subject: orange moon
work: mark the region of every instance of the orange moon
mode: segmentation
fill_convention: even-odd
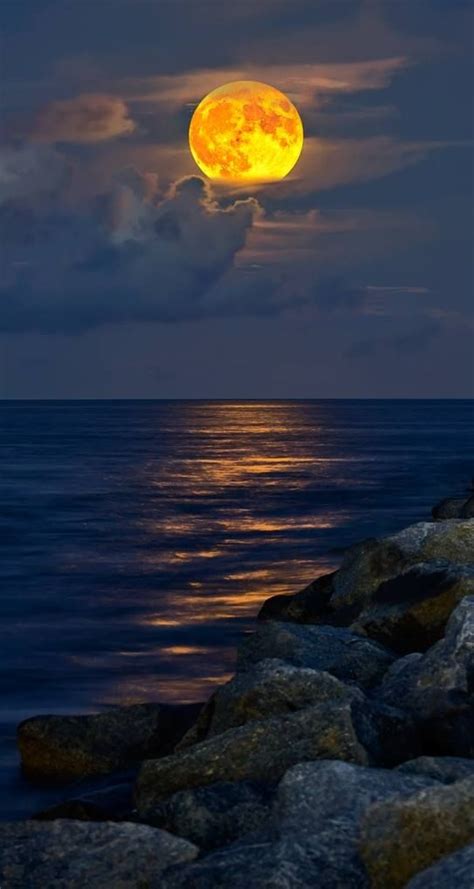
[[[282,92],[267,84],[255,81],[235,81],[217,88],[204,97],[194,111],[189,128],[189,142],[191,154],[201,171],[211,179],[232,182],[264,182],[280,180],[287,176],[297,162],[302,150],[304,138],[302,121],[296,107]]]

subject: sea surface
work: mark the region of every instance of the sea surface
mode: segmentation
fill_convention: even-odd
[[[463,493],[473,473],[474,413],[469,401],[154,401],[0,402],[1,509],[0,514],[0,682],[1,686],[0,817],[21,817],[58,796],[29,788],[19,775],[14,740],[16,723],[32,714],[85,712],[142,700],[191,701],[203,699],[233,671],[235,646],[252,625],[261,603],[272,594],[295,592],[316,576],[337,567],[345,547],[365,537],[393,532],[410,523],[430,518],[431,506],[443,496]]]

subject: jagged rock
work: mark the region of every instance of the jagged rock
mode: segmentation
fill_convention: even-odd
[[[235,781],[246,780],[268,782],[275,782],[292,766],[300,762],[322,758],[336,759],[368,765],[372,758],[368,748],[378,743],[378,729],[369,711],[358,702],[338,701],[310,707],[292,714],[259,721],[253,721],[204,741],[168,757],[144,762],[138,777],[135,796],[140,817],[145,820],[158,803],[180,790],[189,789],[221,781]]]
[[[451,613],[463,597],[474,594],[474,564],[469,566],[447,562],[433,561],[415,565],[393,578],[381,584],[373,594],[369,604],[359,617],[352,629],[361,632],[401,654],[417,651],[424,651],[441,638]]]
[[[461,518],[466,519],[470,519],[474,518],[474,496],[470,496],[463,506],[461,510]]]
[[[385,801],[374,804],[365,815],[361,826],[360,853],[368,872],[373,889],[401,889],[414,875],[428,867],[440,858],[453,852],[474,840],[474,777],[448,785],[441,785],[423,790],[407,799]]]
[[[413,794],[434,784],[427,778],[401,775],[395,771],[362,768],[344,763],[324,761],[303,764],[290,769],[279,784],[271,818],[263,829],[226,848],[213,853],[188,867],[172,868],[166,875],[161,889],[218,889],[261,889],[272,886],[305,889],[351,889],[368,889],[367,877],[358,853],[357,842],[360,821],[367,808],[377,800]]]
[[[435,757],[423,756],[415,759],[404,762],[397,767],[399,771],[405,774],[424,775],[445,784],[449,784],[470,777],[474,777],[474,760],[460,757],[453,757],[447,756]]]
[[[423,871],[416,876],[407,884],[406,889],[473,889],[474,883],[474,845],[469,845],[451,855],[445,857],[429,868]]]
[[[369,687],[377,683],[394,660],[394,655],[385,648],[374,641],[343,628],[312,625],[302,626],[298,624],[274,622],[261,623],[255,633],[248,637],[238,649],[237,664],[238,671],[250,669],[264,659],[275,658],[283,660],[298,667],[303,667],[326,672],[345,682],[352,682],[364,687]]]
[[[133,782],[125,782],[116,785],[82,794],[66,799],[55,805],[41,811],[33,816],[35,820],[45,820],[70,819],[86,821],[117,821],[132,820],[133,804]]]
[[[426,754],[474,757],[474,597],[465,597],[452,614],[447,626],[445,638],[436,644],[424,654],[411,654],[397,661],[388,671],[375,695],[377,699],[389,705],[400,706],[410,712],[419,726],[423,750]]]
[[[63,783],[83,777],[105,773],[120,769],[148,757],[164,755],[170,752],[196,718],[202,705],[196,704],[175,706],[167,704],[139,704],[126,707],[111,709],[100,714],[77,716],[37,716],[22,722],[18,728],[18,743],[24,772],[30,780]]]
[[[287,621],[299,623],[330,623],[332,613],[328,606],[333,590],[334,572],[317,578],[305,588],[294,595],[276,595],[265,601],[258,615],[258,620],[272,620]]]
[[[41,886],[57,889],[101,889],[108,886],[136,889],[157,884],[157,879],[172,865],[193,860],[198,854],[197,847],[182,839],[148,826],[125,823],[91,823],[67,820],[50,822],[27,821],[0,825],[0,885],[10,889],[37,889]]]
[[[249,782],[221,782],[198,788],[180,791],[161,803],[147,814],[147,823],[189,840],[204,850],[214,849],[227,844],[248,833],[259,829],[268,819],[274,792],[271,786]]]
[[[447,520],[442,522],[420,523],[408,527],[396,534],[385,538],[369,540],[352,548],[348,551],[333,581],[334,588],[328,607],[335,611],[349,623],[355,621],[359,614],[370,602],[374,593],[383,582],[394,577],[416,563],[436,560],[456,562],[460,564],[474,564],[474,521]]]
[[[432,516],[434,520],[458,519],[463,517],[462,514],[462,509],[466,501],[466,497],[460,498],[445,498],[433,507],[432,512]]]
[[[252,671],[240,672],[214,693],[202,710],[195,725],[187,733],[176,748],[181,750],[197,742],[254,720],[259,720],[296,711],[303,708],[332,700],[348,700],[363,694],[356,688],[347,686],[330,674],[306,668],[299,668],[278,659],[266,659],[257,663]]]

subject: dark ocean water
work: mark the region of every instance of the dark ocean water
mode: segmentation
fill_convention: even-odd
[[[88,711],[139,700],[201,700],[233,670],[235,644],[251,626],[262,600],[276,593],[296,591],[319,574],[338,565],[344,547],[367,536],[395,531],[408,523],[429,518],[432,504],[443,496],[462,493],[473,473],[474,414],[469,401],[323,401],[243,402],[102,401],[96,402],[3,402],[0,406],[1,450],[0,610],[2,638],[0,650],[2,817],[17,817],[47,801],[47,794],[29,790],[18,776],[13,729],[22,718],[39,713]]]

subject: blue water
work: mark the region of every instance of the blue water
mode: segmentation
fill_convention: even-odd
[[[473,474],[474,414],[469,401],[302,401],[262,402],[144,401],[1,402],[0,614],[2,633],[0,655],[3,744],[0,748],[0,768],[4,781],[1,814],[16,816],[36,806],[37,796],[18,780],[13,728],[21,719],[37,713],[86,711],[138,700],[201,700],[233,670],[235,644],[252,623],[262,601],[270,595],[297,590],[317,575],[338,565],[344,547],[367,536],[387,533],[430,516],[431,505],[443,496],[462,493]]]

